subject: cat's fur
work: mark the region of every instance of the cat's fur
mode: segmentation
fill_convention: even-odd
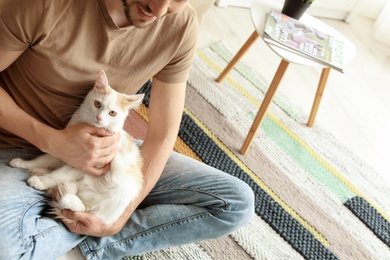
[[[84,122],[114,132],[122,132],[117,153],[111,162],[109,171],[104,175],[96,177],[87,174],[64,163],[60,160],[50,155],[46,154],[29,161],[18,158],[12,160],[9,164],[13,167],[27,169],[32,174],[27,181],[29,185],[39,190],[49,190],[53,200],[52,204],[54,208],[53,213],[62,218],[60,211],[66,208],[75,211],[86,211],[94,213],[106,224],[110,224],[116,221],[135,197],[139,194],[143,184],[142,165],[142,159],[138,148],[133,139],[123,128],[129,110],[137,107],[142,102],[143,94],[135,95],[126,95],[117,92],[109,86],[105,72],[101,71],[92,90],[88,94],[67,125],[69,126]]]

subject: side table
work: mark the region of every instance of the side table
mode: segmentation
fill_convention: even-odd
[[[313,126],[330,71],[331,69],[321,64],[301,56],[282,48],[270,44],[266,42],[267,45],[282,59],[257,114],[240,151],[243,155],[247,152],[271,102],[284,75],[290,63],[294,63],[311,67],[321,67],[322,71],[318,85],[317,90],[307,125],[311,127]],[[236,64],[259,37],[263,37],[266,19],[271,9],[282,10],[282,3],[278,2],[274,2],[267,0],[254,0],[251,10],[251,16],[255,29],[251,36],[247,40],[216,80],[220,83]],[[301,18],[300,21],[328,34],[336,36],[344,42],[345,50],[343,59],[345,64],[351,60],[355,54],[356,49],[352,42],[338,32],[338,31],[317,19],[305,13]]]

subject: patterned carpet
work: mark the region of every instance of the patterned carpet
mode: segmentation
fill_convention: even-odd
[[[260,74],[241,62],[223,82],[218,84],[215,79],[233,56],[224,43],[218,43],[198,51],[188,84],[186,105],[181,127],[175,149],[180,152],[242,179],[252,187],[256,196],[256,216],[247,226],[224,238],[162,250],[132,259],[312,259],[390,259],[390,189],[376,172],[336,140],[333,136],[322,129],[318,121],[313,128],[306,127],[307,114],[278,92],[247,155],[243,156],[238,152],[269,85]],[[131,119],[146,127],[148,98],[145,103]],[[147,93],[150,85],[145,84],[143,91]],[[143,134],[140,130],[137,138],[142,138]]]

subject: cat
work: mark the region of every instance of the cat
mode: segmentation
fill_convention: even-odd
[[[61,209],[69,209],[73,211],[83,211],[92,212],[108,225],[113,223],[119,218],[126,208],[140,192],[143,186],[142,159],[139,149],[132,137],[123,128],[128,112],[141,104],[144,94],[126,95],[118,92],[109,86],[105,72],[101,71],[92,89],[87,95],[81,105],[72,116],[67,126],[71,126],[80,123],[87,123],[100,128],[105,128],[109,131],[121,133],[118,150],[110,165],[110,169],[106,174],[97,177],[89,175],[64,163],[59,159],[47,154],[42,155],[32,160],[25,160],[18,158],[12,159],[9,166],[26,169],[32,174],[27,181],[30,186],[39,190],[46,190],[52,198],[51,204],[52,208],[50,212],[63,220],[73,222],[61,215]]]

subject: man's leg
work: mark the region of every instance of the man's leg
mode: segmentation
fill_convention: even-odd
[[[39,155],[39,153],[22,150],[0,150],[0,259],[54,259],[70,250],[79,243],[85,237],[68,232],[67,228],[59,221],[43,215],[47,205],[47,201],[42,191],[38,191],[28,186],[26,182],[28,174],[25,170],[12,168],[8,166],[11,159],[18,157],[27,159],[31,159]]]
[[[254,194],[248,185],[236,178],[184,156],[174,153],[171,157],[161,177],[156,186],[140,206],[133,214],[128,223],[120,233],[110,237],[98,238],[88,237],[80,245],[82,252],[90,259],[119,259],[123,256],[130,255],[137,255],[164,248],[224,236],[231,233],[245,224],[251,219],[254,213]]]

